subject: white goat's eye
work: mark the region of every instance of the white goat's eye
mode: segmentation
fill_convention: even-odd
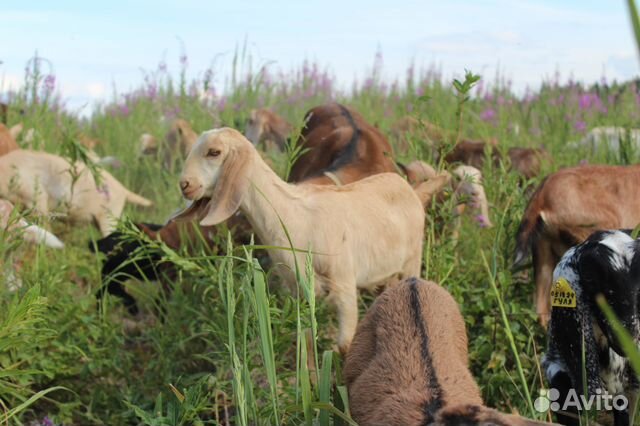
[[[213,149],[209,149],[206,155],[208,157],[216,157],[220,155],[221,151],[219,150]]]

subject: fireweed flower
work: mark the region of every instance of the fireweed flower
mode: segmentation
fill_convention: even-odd
[[[475,220],[479,223],[478,224],[481,228],[485,228],[488,227],[488,223],[487,219],[484,215],[480,214],[475,216]]]
[[[217,109],[220,111],[222,111],[225,109],[227,100],[225,96],[222,96],[218,101],[217,105]]]
[[[581,133],[586,131],[586,124],[585,122],[581,120],[577,120],[574,124],[574,128],[576,131],[581,132]]]
[[[55,87],[55,76],[52,74],[50,74],[45,77],[43,82],[45,91],[48,95],[54,91]]]
[[[487,122],[492,121],[496,119],[497,115],[496,111],[490,107],[489,107],[480,113],[480,117],[483,121]]]

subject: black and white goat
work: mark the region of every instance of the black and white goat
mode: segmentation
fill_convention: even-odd
[[[615,426],[631,425],[638,395],[639,383],[610,324],[597,304],[596,296],[601,294],[637,344],[640,340],[639,306],[638,301],[640,286],[640,239],[635,240],[630,237],[630,231],[597,231],[584,242],[566,252],[556,267],[553,275],[552,310],[548,336],[548,348],[543,360],[543,366],[551,388],[559,390],[559,407],[562,413],[558,413],[558,421],[567,425],[579,425],[578,410],[583,409],[591,397],[608,400],[608,406],[604,409],[612,409]],[[578,399],[583,404],[578,408]]]

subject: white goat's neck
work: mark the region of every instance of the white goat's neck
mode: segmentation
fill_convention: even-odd
[[[259,154],[255,152],[254,164],[250,179],[250,187],[240,206],[241,211],[246,215],[254,230],[263,244],[289,247],[290,245],[280,221],[281,219],[291,236],[297,234],[297,224],[306,223],[305,217],[306,213],[302,188],[297,187],[282,180],[262,159]]]

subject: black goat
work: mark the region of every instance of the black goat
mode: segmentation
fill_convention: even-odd
[[[640,286],[640,241],[630,238],[630,231],[597,231],[584,242],[572,248],[564,254],[555,269],[551,294],[552,310],[548,336],[548,348],[543,360],[543,367],[552,389],[557,389],[558,421],[567,425],[579,425],[578,413],[585,408],[585,401],[600,399],[600,409],[605,402],[604,409],[613,410],[614,426],[633,425],[633,416],[640,386],[620,343],[614,334],[612,327],[597,304],[596,297],[601,294],[638,345],[640,338],[639,308],[638,301]],[[580,405],[576,402],[583,397]]]

